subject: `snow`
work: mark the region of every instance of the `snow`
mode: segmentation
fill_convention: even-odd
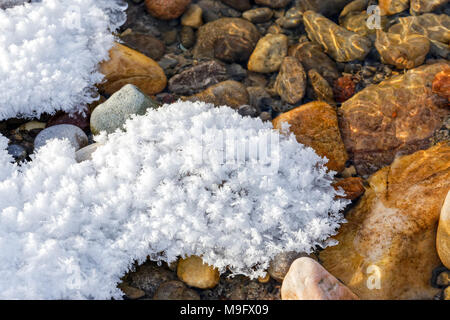
[[[337,193],[331,185],[334,172],[326,172],[325,161],[310,148],[298,143],[293,135],[278,134],[269,123],[254,118],[242,117],[229,107],[214,108],[211,104],[178,102],[127,120],[123,131],[98,135],[95,140],[104,143],[93,153],[92,160],[76,163],[74,150],[67,140],[52,140],[38,150],[31,162],[14,165],[6,151],[7,139],[0,136],[0,275],[0,299],[120,299],[122,294],[116,285],[135,260],[141,263],[149,256],[156,261],[173,262],[180,256],[197,255],[224,272],[227,266],[235,274],[243,274],[253,277],[262,276],[271,259],[282,251],[310,252],[317,246],[324,247],[335,244],[328,239],[344,220],[341,211],[349,201],[335,198]],[[251,146],[269,144],[270,161],[249,151]],[[243,150],[240,161],[232,161],[238,159],[231,150]]]
[[[73,112],[83,112],[85,105],[97,99],[95,84],[101,82],[104,77],[97,69],[99,62],[108,59],[108,52],[114,41],[113,33],[125,20],[125,4],[119,0],[43,0],[22,4],[26,1],[0,0],[0,7],[16,6],[4,10],[0,9],[0,89],[0,120],[16,117],[37,117],[44,113],[52,114],[58,110]]]

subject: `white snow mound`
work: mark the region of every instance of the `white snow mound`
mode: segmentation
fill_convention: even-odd
[[[24,3],[25,1],[0,0],[0,120],[16,117],[37,117],[43,113],[53,113],[58,110],[70,112],[82,112],[85,106],[96,99],[95,84],[101,82],[104,77],[97,69],[100,62],[109,58],[108,53],[114,42],[112,32],[125,22],[125,13],[126,5],[120,0],[43,0],[38,2]]]
[[[336,192],[331,184],[334,173],[326,171],[325,161],[310,148],[298,143],[293,135],[281,135],[259,119],[243,117],[229,107],[214,108],[211,104],[178,102],[126,121],[125,130],[97,137],[104,144],[94,152],[92,160],[76,163],[74,150],[66,140],[53,140],[39,150],[31,162],[15,165],[5,149],[8,141],[0,136],[0,275],[0,299],[98,299],[121,298],[122,294],[116,285],[135,260],[144,262],[148,254],[153,260],[172,262],[179,256],[198,255],[224,272],[227,265],[234,274],[243,274],[253,277],[261,276],[274,256],[283,251],[311,252],[314,247],[335,244],[327,240],[344,220],[341,211],[349,201],[335,198]],[[248,150],[253,146],[269,143],[270,163]],[[244,150],[239,162],[230,150]]]

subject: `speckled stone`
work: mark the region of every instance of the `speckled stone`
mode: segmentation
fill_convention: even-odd
[[[288,48],[288,38],[283,34],[268,34],[260,39],[257,44],[255,49],[251,55],[248,64],[248,70],[256,72],[265,73],[269,73],[273,72],[278,71],[281,65],[284,58],[287,54]]]

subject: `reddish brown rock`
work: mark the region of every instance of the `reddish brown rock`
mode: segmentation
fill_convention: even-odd
[[[84,131],[88,130],[90,126],[90,114],[89,110],[86,110],[84,114],[78,113],[70,114],[60,111],[51,117],[47,123],[46,127],[50,127],[55,125],[64,124],[71,124],[76,126],[80,128]]]
[[[98,86],[105,94],[110,95],[122,88],[126,84],[132,84],[136,86],[147,95],[152,95],[160,92],[166,87],[167,79],[162,68],[152,59],[136,51],[121,44],[117,43],[109,52],[110,60],[103,62],[100,66],[100,72],[105,75],[105,82]]]
[[[333,182],[333,186],[337,191],[341,188],[343,189],[345,193],[345,197],[338,196],[338,198],[343,198],[351,200],[354,200],[364,194],[365,190],[363,182],[363,179],[359,177],[350,177],[348,178],[342,179],[334,183]]]
[[[437,225],[443,201],[450,187],[450,142],[439,144],[429,149],[398,158],[389,166],[378,171],[367,180],[369,186],[357,205],[346,214],[347,223],[342,225],[335,239],[340,243],[336,246],[327,248],[320,253],[320,259],[327,270],[338,278],[362,299],[432,299],[439,290],[431,286],[432,271],[441,264],[436,251]]]
[[[370,174],[382,167],[391,163],[397,155],[410,154],[420,149],[424,149],[430,146],[430,139],[436,130],[442,126],[444,118],[450,114],[450,110],[446,108],[447,101],[432,92],[432,84],[437,74],[443,70],[448,64],[447,62],[440,62],[430,65],[426,65],[409,71],[405,74],[396,76],[377,85],[369,86],[345,102],[340,109],[340,126],[344,143],[359,173],[363,175]]]
[[[275,84],[275,88],[282,100],[290,104],[295,104],[300,102],[305,95],[306,83],[306,74],[303,67],[299,61],[294,57],[285,57],[281,65],[280,71],[277,76]]]
[[[207,103],[211,103],[217,106],[227,106],[235,108],[239,108],[240,106],[249,104],[249,96],[247,91],[245,87],[242,83],[232,80],[228,80],[217,84],[212,86],[205,90],[197,94],[187,97],[182,98],[191,101],[202,101]]]
[[[333,89],[334,93],[334,97],[336,101],[341,103],[344,102],[349,99],[354,95],[356,87],[356,85],[350,76],[343,76],[345,77],[341,77],[334,82],[334,86]]]
[[[207,23],[198,29],[196,45],[193,50],[193,54],[195,58],[217,58],[229,62],[242,62],[247,60],[253,51],[260,37],[258,30],[252,23],[244,19],[238,18],[223,18]]]
[[[442,71],[437,74],[433,82],[432,87],[432,92],[436,94],[450,102],[450,66],[448,66]]]
[[[281,294],[282,300],[358,300],[358,298],[351,290],[341,283],[331,274],[326,270],[317,262],[313,259],[307,257],[303,257],[294,261],[284,279],[281,289]]]
[[[277,129],[282,129],[282,123],[286,122],[290,124],[290,131],[295,134],[297,141],[313,148],[318,155],[327,157],[328,161],[327,166],[330,170],[341,171],[345,168],[345,164],[348,158],[345,148],[340,135],[335,109],[324,102],[312,102],[296,108],[288,112],[282,114],[273,120],[273,127]]]
[[[166,20],[175,19],[179,17],[184,13],[191,2],[191,0],[145,0],[145,2],[148,12],[153,16],[159,19]]]

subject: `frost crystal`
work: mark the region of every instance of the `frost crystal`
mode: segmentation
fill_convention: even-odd
[[[228,107],[215,108],[205,103],[177,102],[128,120],[123,131],[97,137],[103,144],[94,152],[92,160],[76,163],[74,152],[67,141],[53,140],[39,150],[31,162],[15,166],[6,152],[6,138],[0,137],[0,292],[0,298],[40,299],[121,298],[121,292],[115,286],[134,261],[143,262],[149,254],[152,260],[172,262],[179,256],[198,255],[224,272],[227,266],[234,274],[244,274],[252,277],[261,276],[274,256],[283,251],[309,252],[317,246],[329,246],[328,239],[344,220],[341,212],[348,200],[334,199],[337,193],[331,185],[333,175],[324,168],[325,161],[310,148],[299,144],[293,135],[281,135],[269,124],[253,118],[243,117]],[[268,164],[247,150],[252,146],[270,143],[271,158],[278,166],[267,172]],[[232,161],[231,149],[244,151],[239,161]]]
[[[0,120],[16,117],[29,117],[38,116],[44,112],[53,113],[58,110],[71,111],[82,111],[85,105],[95,100],[95,84],[102,81],[103,75],[97,71],[98,62],[108,59],[108,52],[114,41],[112,32],[125,22],[125,4],[119,0],[43,0],[22,4],[26,1],[0,0]]]

